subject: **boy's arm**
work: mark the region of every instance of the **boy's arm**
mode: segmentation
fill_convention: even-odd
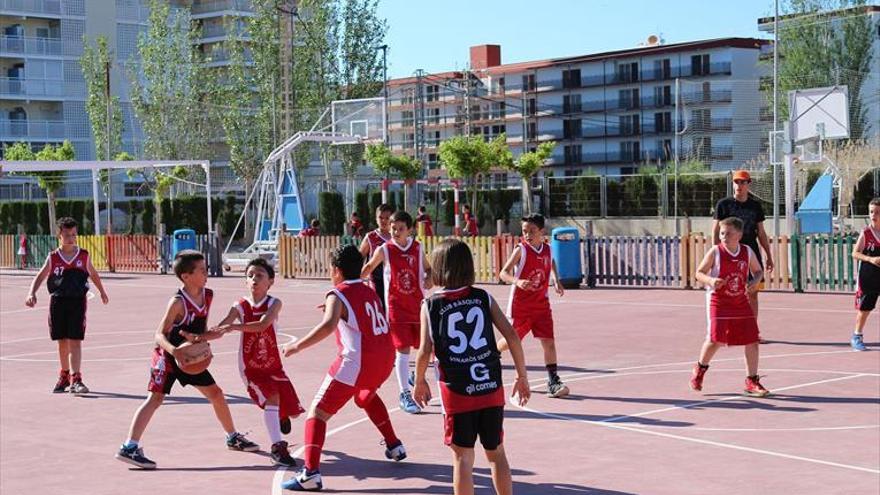
[[[365,236],[360,245],[359,250],[360,251],[362,256],[366,259],[369,255],[370,251],[370,246],[369,239]]]
[[[420,407],[426,407],[431,398],[430,388],[426,380],[425,376],[431,356],[433,352],[433,343],[429,334],[430,326],[426,304],[423,304],[420,312],[421,330],[421,344],[416,359],[416,364],[413,394],[413,398]],[[435,365],[440,365],[436,362]]]
[[[109,302],[109,298],[104,288],[100,277],[98,273],[95,269],[91,261],[91,258],[89,257],[87,265],[87,269],[90,277],[94,283],[100,294],[103,304],[107,304]]]
[[[426,254],[423,252],[422,254],[423,260],[422,259],[425,277],[426,278],[422,281],[423,283],[423,287],[426,291],[433,287],[432,268]]]
[[[697,269],[695,276],[696,280],[708,286],[712,286],[716,289],[721,287],[723,284],[723,279],[712,277],[709,274],[714,264],[715,254],[718,247],[712,247],[706,254]]]
[[[219,332],[224,333],[232,331],[251,332],[261,332],[271,326],[276,321],[283,302],[279,299],[275,299],[275,301],[269,309],[258,321],[246,323],[234,323],[235,318],[227,322],[234,311],[236,318],[238,315],[236,308],[231,309],[230,314],[216,328]]]
[[[217,326],[213,327],[201,334],[196,334],[185,331],[181,331],[180,334],[190,342],[195,343],[205,341],[216,340],[222,337],[229,330],[223,330],[221,327],[228,324],[233,323],[240,317],[235,307],[231,307],[226,316]]]
[[[167,352],[174,355],[177,348],[171,344],[167,337],[174,324],[179,318],[183,316],[183,305],[182,301],[176,298],[172,298],[169,302],[166,312],[155,334],[155,340],[157,345]]]
[[[361,274],[361,279],[366,279],[370,277],[372,273],[384,260],[384,249],[377,249],[374,253],[372,257],[369,261],[363,268]]]
[[[564,288],[563,288],[558,275],[557,265],[555,261],[551,257],[551,267],[552,279],[557,295],[562,296],[564,295]]]
[[[502,335],[506,341],[509,347],[516,371],[516,379],[513,388],[512,397],[517,397],[519,405],[522,406],[526,404],[530,397],[530,386],[528,381],[525,360],[520,338],[513,328],[495,300],[491,298],[491,310],[492,322]]]
[[[759,285],[763,279],[764,271],[757,259],[757,256],[750,251],[749,266],[750,272],[752,276],[752,280],[747,285],[748,291],[753,293],[757,291]]]
[[[764,223],[760,221],[757,225],[757,235],[760,246],[766,254],[765,259],[766,272],[773,272],[774,264],[768,236],[764,227]]]
[[[529,283],[526,279],[521,281],[516,279],[513,274],[514,270],[514,266],[518,264],[522,255],[522,250],[520,246],[517,246],[512,253],[504,265],[499,275],[501,280],[509,284],[515,284],[522,289],[528,290]]]
[[[282,351],[285,356],[290,356],[306,348],[316,344],[333,333],[341,317],[342,311],[342,304],[338,297],[332,294],[327,297],[324,309],[324,316],[322,321],[316,326],[303,338],[291,343],[282,346]]]
[[[870,263],[880,267],[880,257],[873,257],[863,254],[862,251],[865,246],[865,235],[863,231],[859,236],[855,245],[853,249],[852,256],[855,259],[864,262]]]
[[[51,269],[50,257],[47,256],[43,266],[41,269],[32,281],[28,296],[25,302],[26,306],[31,307],[35,306],[37,301],[36,292],[39,288]]]

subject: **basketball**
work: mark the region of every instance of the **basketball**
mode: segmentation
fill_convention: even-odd
[[[210,364],[213,357],[210,346],[207,342],[192,343],[186,342],[178,347],[178,352],[182,352],[182,356],[178,358],[177,363],[179,369],[185,373],[192,375],[198,374],[206,370]]]

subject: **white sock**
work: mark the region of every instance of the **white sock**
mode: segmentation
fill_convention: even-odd
[[[280,429],[279,410],[279,406],[267,405],[263,412],[264,421],[271,441],[273,444],[282,441],[282,434]]]
[[[404,354],[397,351],[395,362],[395,373],[401,393],[410,391],[410,387],[408,383],[409,373],[409,354]]]

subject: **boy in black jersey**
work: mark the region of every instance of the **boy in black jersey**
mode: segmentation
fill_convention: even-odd
[[[223,331],[207,332],[207,319],[214,292],[205,288],[207,281],[207,270],[204,256],[199,251],[183,250],[176,255],[173,265],[174,272],[184,285],[169,301],[165,314],[155,334],[156,347],[153,352],[150,381],[148,385],[149,395],[136,412],[129,429],[128,438],[116,455],[116,459],[144,469],[156,469],[156,463],[145,457],[139,441],[153,415],[163,402],[165,395],[169,394],[175,381],[179,381],[183,385],[193,385],[211,402],[214,412],[226,433],[226,444],[229,449],[249,452],[259,450],[259,446],[246,438],[235,430],[231,414],[223,392],[207,369],[195,375],[186,374],[177,365],[178,347],[187,341],[194,343],[222,338]]]
[[[860,261],[855,306],[858,311],[855,328],[850,343],[854,351],[867,351],[863,339],[863,329],[870,312],[875,308],[877,300],[880,295],[880,198],[873,198],[869,204],[869,216],[871,223],[861,233],[853,249],[852,256],[855,260]]]
[[[440,374],[439,385],[444,416],[445,442],[453,451],[454,467],[454,494],[469,495],[474,493],[473,480],[474,446],[478,436],[489,461],[496,493],[503,495],[512,494],[511,471],[502,445],[504,396],[500,358],[492,325],[496,326],[509,345],[517,375],[512,394],[522,406],[529,400],[530,392],[522,347],[518,336],[496,302],[486,291],[472,286],[474,279],[473,258],[467,245],[459,240],[446,239],[434,249],[431,259],[433,283],[444,288],[424,301],[421,311],[421,345],[417,356],[414,397],[420,407],[426,407],[431,395],[425,376],[431,354],[435,355]]]
[[[33,280],[25,304],[29,307],[34,307],[37,301],[36,292],[47,277],[47,287],[51,295],[49,308],[50,338],[58,343],[59,358],[61,367],[59,377],[53,390],[54,393],[63,393],[70,386],[70,392],[77,395],[90,392],[82,381],[81,368],[82,353],[81,346],[85,334],[88,282],[90,277],[98,290],[103,303],[107,304],[109,299],[103,287],[100,277],[92,265],[88,251],[79,248],[77,244],[77,223],[72,217],[62,217],[57,222],[57,233],[61,246],[49,254],[42,268]]]

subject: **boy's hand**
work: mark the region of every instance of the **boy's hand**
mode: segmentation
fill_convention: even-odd
[[[527,279],[518,279],[515,281],[515,285],[519,288],[523,290],[531,290],[531,281]]]
[[[530,386],[526,377],[518,377],[514,383],[513,390],[511,397],[514,398],[519,406],[524,406],[530,398]]]
[[[420,408],[426,408],[431,399],[431,391],[429,386],[425,379],[415,381],[417,382],[414,384],[413,393],[413,398],[414,400]]]
[[[101,297],[102,303],[106,305],[107,304],[109,303],[109,298],[106,292],[101,292]]]
[[[873,257],[869,258],[870,263],[876,266],[880,267],[880,257]]]
[[[561,283],[557,280],[554,285],[555,287],[555,291],[558,296],[563,296],[564,294],[564,289]]]
[[[289,357],[296,353],[300,350],[298,345],[298,341],[292,343],[284,344],[281,349],[285,357]]]
[[[188,342],[192,343],[196,343],[200,341],[201,340],[199,334],[195,334],[187,331],[181,330],[180,335],[185,338]]]
[[[25,305],[28,307],[32,307],[36,306],[37,298],[35,294],[29,294],[27,298],[26,297]]]
[[[724,279],[717,277],[711,279],[711,284],[710,284],[716,291],[725,285],[725,283]]]

